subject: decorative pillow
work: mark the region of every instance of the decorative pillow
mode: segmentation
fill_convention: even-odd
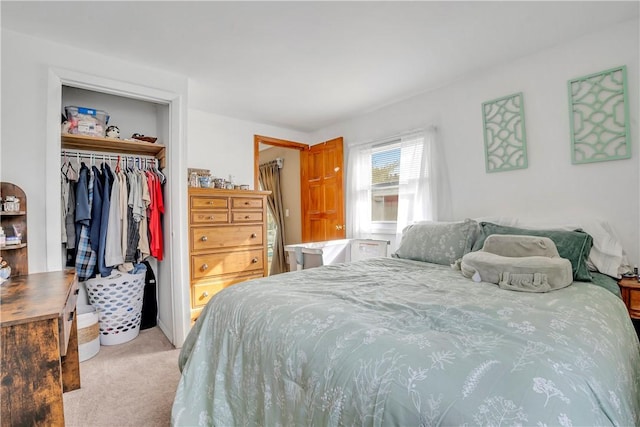
[[[450,265],[470,251],[479,230],[478,222],[470,219],[456,222],[439,222],[425,221],[409,225],[403,230],[400,244],[396,252],[392,254],[392,257],[414,260],[444,265]]]
[[[606,221],[591,217],[577,217],[573,214],[569,220],[565,217],[525,218],[520,219],[512,217],[491,217],[473,218],[479,222],[487,222],[507,226],[531,229],[560,230],[570,231],[582,230],[591,236],[593,240],[593,245],[589,253],[588,262],[589,270],[599,272],[618,279],[621,274],[631,269],[627,256],[612,226]]]
[[[461,270],[463,275],[474,280],[498,284],[503,289],[528,292],[547,292],[569,286],[573,281],[572,267],[570,261],[560,257],[554,242],[546,237],[519,235],[500,235],[494,234],[487,237],[481,250],[465,254],[461,261]]]
[[[480,233],[473,246],[472,251],[476,251],[482,248],[485,240],[489,235],[494,234],[526,235],[535,236],[548,237],[555,243],[560,257],[568,259],[572,265],[572,270],[574,279],[580,281],[591,281],[592,277],[587,266],[587,261],[593,242],[592,237],[588,234],[582,231],[551,230],[533,229],[526,229],[499,225],[486,222],[480,222]]]

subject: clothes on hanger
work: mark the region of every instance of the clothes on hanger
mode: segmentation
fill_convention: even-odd
[[[73,168],[66,160],[61,169],[61,199],[64,227],[63,232],[68,254],[67,265],[75,266],[80,281],[84,281],[99,274],[103,277],[109,276],[114,268],[124,271],[131,271],[134,267],[134,263],[139,263],[151,255],[162,261],[163,254],[162,217],[164,210],[162,190],[162,182],[166,182],[166,177],[154,167],[141,168],[141,161],[121,166],[119,157],[114,171],[104,160],[98,167],[94,163],[92,154],[90,167],[81,162],[78,174],[69,173]],[[68,175],[77,177],[77,181],[69,181]],[[73,201],[73,209],[69,206]]]

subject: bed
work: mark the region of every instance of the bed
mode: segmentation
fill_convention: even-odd
[[[173,425],[261,426],[266,425],[566,425],[640,425],[640,345],[613,278],[593,272],[592,282],[577,281],[562,289],[544,293],[504,291],[494,284],[470,281],[448,265],[398,258],[379,258],[294,272],[246,282],[225,289],[210,301],[187,337],[178,361],[182,373],[172,410]]]

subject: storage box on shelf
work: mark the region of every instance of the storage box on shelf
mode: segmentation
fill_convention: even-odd
[[[66,106],[65,110],[67,121],[67,131],[72,134],[76,134],[103,137],[109,120],[109,114],[104,111],[91,108],[74,106]]]

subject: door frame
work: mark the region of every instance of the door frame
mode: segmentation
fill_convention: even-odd
[[[165,172],[169,181],[164,191],[169,203],[165,205],[166,212],[164,218],[165,253],[164,260],[158,263],[158,274],[165,285],[158,288],[159,298],[166,297],[168,313],[164,308],[164,304],[158,307],[158,326],[175,347],[181,347],[190,329],[189,288],[182,284],[188,282],[188,263],[184,255],[188,246],[187,233],[174,233],[169,230],[187,230],[187,190],[181,178],[181,171],[186,171],[186,150],[184,142],[184,123],[187,111],[186,104],[186,92],[158,89],[86,73],[49,66],[47,86],[46,153],[45,175],[47,179],[45,184],[46,194],[45,204],[46,222],[46,271],[57,271],[63,269],[61,252],[60,169],[61,136],[60,129],[60,110],[62,99],[62,85],[167,105],[169,106],[169,133],[166,145],[168,163]]]
[[[296,149],[302,151],[307,150],[310,146],[307,144],[285,140],[266,136],[254,135],[254,190],[259,190],[259,149],[260,143],[267,145],[276,146],[278,147]]]

